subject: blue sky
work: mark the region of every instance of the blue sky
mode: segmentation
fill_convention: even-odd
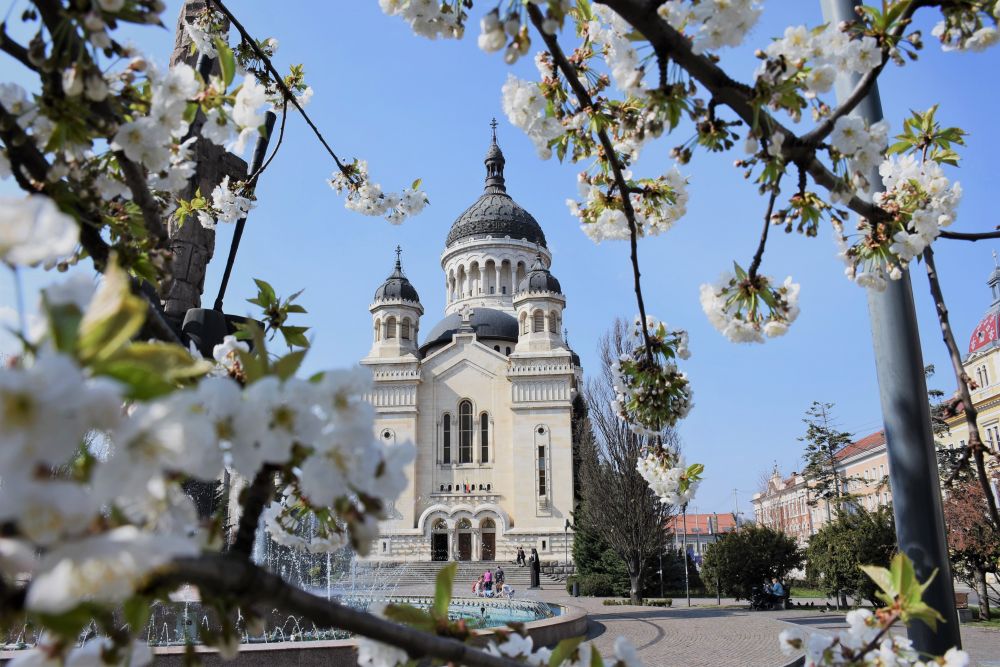
[[[499,118],[498,139],[506,155],[508,192],[540,221],[554,255],[553,269],[569,299],[564,319],[586,371],[597,368],[596,342],[615,317],[635,315],[626,243],[593,244],[578,228],[563,202],[576,194],[575,175],[580,166],[537,159],[529,140],[502,116],[499,90],[510,71],[526,79],[537,77],[529,56],[513,67],[475,47],[476,19],[464,41],[430,41],[416,37],[402,21],[382,15],[376,2],[268,3],[258,0],[230,3],[252,34],[279,39],[278,67],[302,62],[316,94],[307,109],[340,156],[367,158],[371,176],[387,190],[398,190],[420,176],[432,205],[400,227],[349,212],[325,183],[334,165],[299,117],[290,116],[282,150],[258,186],[259,205],[251,214],[226,300],[227,312],[249,312],[253,277],[266,278],[284,295],[302,288],[314,340],[310,370],[354,364],[370,347],[369,303],[374,290],[391,270],[395,244],[402,245],[404,269],[422,297],[425,333],[444,313],[444,286],[439,259],[450,224],[481,192],[491,116]],[[730,344],[707,322],[698,302],[698,285],[713,280],[735,260],[746,266],[753,254],[766,202],[732,165],[735,155],[699,155],[681,171],[691,178],[689,212],[668,234],[639,243],[648,312],[690,332],[693,357],[684,365],[694,386],[695,407],[680,428],[688,459],[706,463],[706,479],[690,510],[732,512],[735,493],[744,512],[761,474],[777,462],[785,473],[800,468],[802,414],[813,400],[836,402],[837,424],[860,437],[881,427],[865,293],[844,278],[828,226],[811,239],[773,229],[762,271],[781,279],[790,274],[801,285],[801,314],[787,337],[752,346]],[[929,36],[931,24],[925,11],[917,19],[929,41],[918,63],[889,67],[881,82],[882,105],[895,135],[908,111],[941,102],[939,120],[970,132],[961,167],[950,174],[961,181],[965,192],[955,230],[984,230],[1000,224],[995,207],[999,48],[976,55],[942,53]],[[940,241],[936,246],[940,273],[961,347],[991,301],[985,281],[1000,243]],[[749,80],[756,63],[751,54],[791,24],[821,22],[817,0],[772,0],[743,48],[722,51],[722,65],[737,78]],[[939,368],[930,385],[950,391],[953,385],[921,265],[912,272],[925,359]],[[662,173],[671,163],[668,150],[690,138],[690,127],[649,147],[635,170],[638,176]],[[137,46],[164,63],[174,40],[169,29],[131,30]],[[213,301],[232,231],[223,227],[206,283],[206,302]],[[14,306],[13,280],[0,274],[0,310]],[[26,80],[9,59],[0,59],[0,80]],[[28,299],[50,276],[32,271],[24,278]],[[171,29],[181,3],[173,0],[164,14]],[[13,183],[4,182],[0,193],[13,193]]]

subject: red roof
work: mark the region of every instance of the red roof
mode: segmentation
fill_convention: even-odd
[[[693,514],[689,513],[686,518],[687,534],[712,534],[716,532],[728,532],[737,528],[732,514],[727,513],[719,514]],[[667,529],[671,532],[682,533],[684,528],[684,516],[679,514],[667,520]],[[712,531],[712,524],[717,525],[717,531]]]
[[[884,431],[878,431],[843,447],[843,448],[836,453],[835,457],[840,460],[863,453],[881,446],[885,444],[885,435]]]
[[[996,312],[990,312],[980,322],[971,335],[969,347],[969,353],[971,354],[993,342],[998,340],[998,317]]]

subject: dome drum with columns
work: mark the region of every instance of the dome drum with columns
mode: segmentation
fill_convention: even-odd
[[[419,560],[513,560],[517,547],[538,549],[544,560],[561,560],[573,536],[564,530],[573,505],[572,404],[582,377],[578,356],[570,350],[561,329],[566,300],[558,280],[550,273],[551,259],[540,224],[506,193],[504,155],[497,144],[495,131],[485,160],[486,180],[483,195],[452,223],[440,261],[445,275],[445,314],[419,343],[420,319],[424,313],[417,291],[404,274],[398,252],[394,270],[377,291],[370,308],[373,327],[372,348],[361,363],[373,370],[374,387],[370,399],[375,408],[377,435],[388,443],[415,442],[418,455],[408,471],[408,486],[380,526],[381,535],[369,558],[386,561]]]

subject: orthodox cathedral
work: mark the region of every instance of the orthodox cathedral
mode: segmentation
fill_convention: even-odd
[[[417,291],[403,273],[398,251],[394,270],[376,291],[370,309],[373,325],[371,350],[361,363],[372,370],[377,435],[388,443],[412,441],[417,455],[408,472],[409,485],[391,509],[369,558],[377,560],[513,560],[518,547],[537,549],[542,559],[562,559],[573,537],[566,529],[573,505],[573,404],[583,375],[578,356],[569,348],[562,332],[562,315],[567,303],[559,282],[550,272],[552,256],[539,223],[506,192],[503,154],[497,144],[494,126],[493,140],[485,157],[486,175],[484,193],[451,225],[440,260],[446,292],[444,317],[421,336],[423,309]]]

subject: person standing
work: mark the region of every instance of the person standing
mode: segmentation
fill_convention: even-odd
[[[531,588],[535,589],[540,588],[540,559],[536,548],[532,548],[529,560]]]
[[[502,568],[501,564],[498,563],[493,577],[494,581],[494,586],[500,593],[505,582],[505,573]]]
[[[525,567],[525,554],[523,548],[519,546],[517,552],[516,561],[519,567]]]

